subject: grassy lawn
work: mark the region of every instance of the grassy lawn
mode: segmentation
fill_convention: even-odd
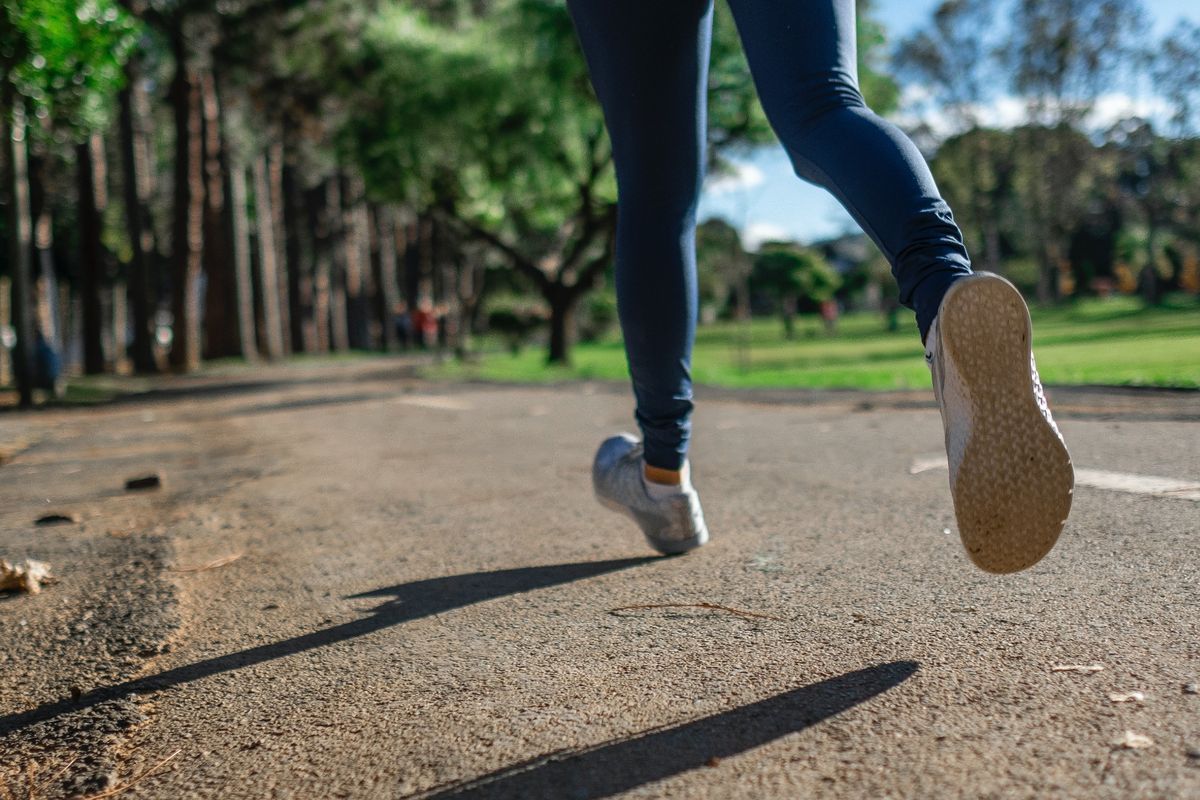
[[[886,389],[927,388],[929,380],[911,314],[902,315],[899,333],[888,333],[879,314],[856,313],[843,316],[836,336],[826,336],[818,318],[801,319],[796,340],[785,341],[779,320],[759,319],[747,324],[721,323],[703,327],[698,331],[692,371],[696,383],[732,387],[782,387]],[[1104,300],[1088,300],[1055,309],[1033,309],[1035,347],[1040,375],[1048,384],[1089,384],[1200,387],[1200,302],[1185,296],[1153,310],[1144,308],[1138,299],[1121,297]],[[483,340],[481,361],[467,365],[449,363],[427,370],[430,377],[526,382],[544,382],[577,379],[627,379],[621,340],[615,339],[576,346],[571,367],[546,367],[544,349],[532,345],[515,357],[501,350],[498,342]]]

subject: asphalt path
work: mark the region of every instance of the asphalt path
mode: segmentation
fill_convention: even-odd
[[[1200,503],[1188,494],[1081,485],[1061,544],[1036,568],[1010,577],[976,571],[959,546],[941,455],[941,426],[928,394],[701,392],[692,465],[713,541],[685,558],[655,558],[631,523],[599,507],[590,495],[590,457],[601,438],[632,426],[629,400],[619,387],[583,384],[538,388],[423,383],[387,361],[269,371],[252,379],[166,382],[161,391],[90,410],[0,415],[0,558],[45,558],[61,578],[38,595],[0,598],[0,781],[49,799],[129,787],[121,796],[145,798],[1055,797],[1200,798],[1200,681]],[[1077,467],[1099,473],[1172,479],[1176,488],[1200,485],[1200,394],[1061,389],[1050,393]],[[155,471],[163,489],[126,493],[124,479]],[[79,519],[53,528],[32,523],[50,509]]]

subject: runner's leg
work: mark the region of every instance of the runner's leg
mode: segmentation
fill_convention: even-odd
[[[851,0],[772,0],[729,0],[764,109],[800,177],[831,190],[888,258],[899,286],[901,303],[916,310],[921,337],[925,337],[949,285],[972,271],[963,238],[920,152],[899,129],[875,115],[866,105],[857,84],[855,3]]]
[[[690,364],[696,317],[695,224],[705,162],[705,99],[712,18],[712,0],[569,0],[569,5],[611,137],[619,194],[619,212],[616,247],[616,286],[619,312],[648,466],[679,471],[686,459],[692,407]]]

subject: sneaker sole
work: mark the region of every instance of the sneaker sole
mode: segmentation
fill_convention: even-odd
[[[701,546],[709,540],[706,526],[696,536],[681,540],[662,540],[652,537],[643,530],[643,534],[648,544],[655,550],[664,555],[678,555],[688,552]],[[637,518],[626,506],[595,493],[596,500],[603,506],[632,520],[641,527],[640,523]]]
[[[951,488],[960,535],[970,559],[983,570],[994,573],[1012,573],[1033,566],[1055,546],[1071,508],[1074,476],[1069,452],[1036,403],[1031,368],[1031,324],[1026,303],[1013,285],[998,276],[982,275],[956,283],[948,292],[938,315],[943,350],[952,361],[967,391],[972,429]]]

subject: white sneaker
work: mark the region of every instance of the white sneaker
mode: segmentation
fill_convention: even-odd
[[[1074,477],[1069,453],[1047,405],[1031,351],[1031,323],[1027,306],[1013,284],[991,273],[977,273],[952,284],[926,337],[926,355],[943,420],[953,502],[961,539],[972,561],[983,570],[995,573],[1015,572],[1032,566],[1051,550],[1059,536],[1071,507]]]
[[[642,444],[630,434],[620,434],[604,441],[597,451],[593,466],[593,485],[597,500],[612,510],[628,515],[640,526],[649,544],[662,554],[680,554],[701,546],[709,539],[697,493],[686,478],[678,492],[659,498],[651,497],[646,488]]]

